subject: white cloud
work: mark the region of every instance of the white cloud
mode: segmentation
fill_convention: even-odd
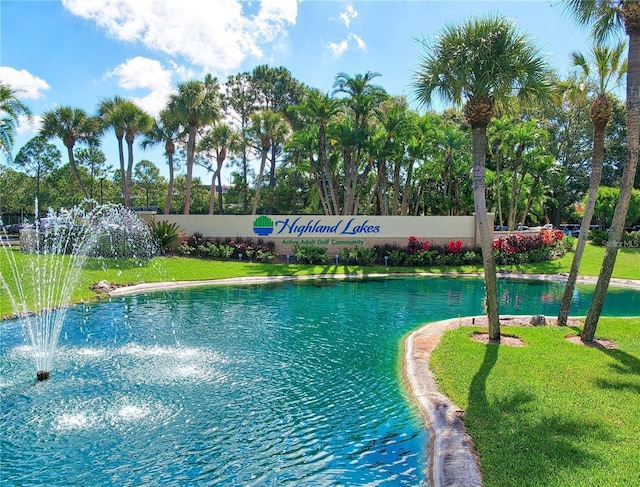
[[[243,12],[244,1],[239,0],[63,0],[63,5],[74,14],[92,20],[115,38],[130,42],[140,42],[149,48],[174,56],[180,56],[212,73],[225,74],[234,70],[248,57],[264,58],[263,46],[277,40],[286,35],[286,27],[296,23],[298,0],[263,0],[256,14],[248,16]]]
[[[351,40],[355,41],[356,44],[358,48],[362,50],[366,50],[366,44],[364,40],[362,38],[355,34],[351,34],[350,37]]]
[[[347,38],[338,43],[330,42],[328,44],[329,49],[330,49],[335,57],[340,57],[345,53],[351,44],[355,43],[357,48],[362,50],[366,50],[366,44],[363,39],[358,36],[354,34],[350,34]]]
[[[336,58],[337,57],[341,57],[343,53],[347,50],[348,46],[348,40],[345,39],[339,43],[330,42],[329,41],[328,46]]]
[[[165,68],[159,61],[138,56],[130,59],[107,72],[106,77],[117,77],[119,86],[127,90],[134,90],[141,89],[150,90],[149,94],[143,97],[131,97],[132,101],[152,115],[155,116],[165,107],[169,96],[172,90],[172,70]],[[180,73],[185,73],[184,69],[174,65],[175,70]]]
[[[44,96],[43,91],[51,88],[47,82],[23,69],[19,70],[3,65],[0,69],[0,82],[7,85],[16,90],[16,97],[20,99],[30,99],[37,100]]]
[[[31,135],[35,136],[39,129],[41,125],[41,116],[33,116],[30,118],[23,115],[18,116],[18,125],[16,129],[16,133],[20,135],[33,134]]]
[[[340,13],[339,17],[344,23],[347,28],[349,28],[351,21],[351,20],[355,19],[358,15],[358,13],[352,5],[348,5],[350,6],[347,6],[346,10]]]

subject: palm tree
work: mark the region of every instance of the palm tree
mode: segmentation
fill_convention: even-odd
[[[289,126],[281,114],[269,110],[265,110],[260,113],[251,115],[251,124],[249,128],[249,132],[260,152],[261,158],[261,162],[257,180],[253,206],[252,215],[256,215],[266,163],[269,151],[273,143],[280,143],[284,141],[289,131]],[[274,160],[271,164],[275,164]]]
[[[44,112],[42,116],[42,122],[40,131],[40,135],[46,138],[59,137],[67,149],[70,168],[86,200],[90,198],[81,178],[75,161],[73,149],[77,142],[81,142],[98,145],[98,134],[100,130],[100,124],[98,118],[90,117],[84,110],[77,108],[73,108],[69,106],[60,106],[55,109]]]
[[[496,342],[500,341],[500,331],[495,262],[492,247],[492,231],[490,227],[486,203],[485,162],[487,147],[487,127],[496,112],[503,109],[513,96],[524,103],[545,98],[548,92],[546,77],[547,69],[537,50],[525,36],[516,32],[511,21],[495,16],[489,16],[484,18],[475,18],[460,24],[446,27],[433,45],[424,44],[426,51],[415,79],[416,96],[423,103],[431,103],[434,93],[457,105],[464,103],[464,115],[472,130],[473,184],[475,209],[481,244],[486,285],[486,305],[489,324],[489,339]]]
[[[0,83],[0,151],[5,152],[9,162],[12,158],[11,153],[13,148],[14,134],[15,130],[19,124],[19,117],[24,116],[31,117],[31,112],[29,108],[17,98],[17,91],[4,84]]]
[[[627,43],[619,42],[613,47],[597,45],[592,50],[590,63],[582,53],[576,52],[572,53],[573,64],[581,70],[583,85],[589,86],[593,91],[595,95],[590,108],[590,116],[593,126],[593,136],[592,163],[588,194],[577,244],[569,275],[566,284],[558,316],[558,325],[565,326],[567,321],[582,257],[587,243],[589,229],[594,212],[597,194],[601,179],[604,156],[604,140],[606,126],[613,115],[613,109],[609,94],[611,89],[617,87],[627,70],[627,63],[622,58]]]
[[[98,111],[99,114],[102,118],[104,128],[110,127],[114,129],[118,142],[121,176],[122,174],[122,185],[123,201],[125,206],[130,206],[133,164],[133,145],[136,135],[141,132],[145,132],[150,129],[153,124],[153,118],[133,102],[118,96],[111,99],[106,99],[101,102]],[[127,163],[125,166],[123,142],[123,138],[127,145]]]
[[[373,113],[388,96],[385,90],[380,86],[372,83],[373,78],[380,77],[380,73],[370,71],[363,75],[359,74],[352,76],[345,73],[340,73],[335,77],[333,95],[346,95],[341,100],[346,109],[347,114],[351,123],[343,126],[341,130],[343,136],[352,143],[343,147],[344,187],[345,194],[342,209],[342,215],[353,215],[357,213],[358,200],[363,187],[363,181],[371,169],[371,160],[365,153],[364,149],[370,138],[368,122]]]
[[[168,108],[172,117],[179,119],[188,130],[187,149],[187,167],[184,214],[188,215],[190,211],[191,190],[195,155],[197,133],[199,128],[220,119],[220,95],[219,86],[216,78],[207,73],[203,81],[192,80],[178,84],[178,91],[170,97]]]
[[[129,201],[124,197],[127,193],[126,186],[126,179],[124,176],[126,172],[124,148],[125,122],[122,115],[122,110],[119,108],[128,100],[118,95],[111,99],[103,99],[100,103],[98,109],[98,115],[101,119],[102,123],[102,130],[104,131],[110,128],[114,130],[118,145],[118,149],[120,168],[122,192],[124,202]]]
[[[637,169],[640,132],[640,3],[636,0],[565,0],[565,6],[579,24],[591,27],[593,37],[597,40],[603,40],[621,27],[629,37],[628,48],[628,57],[626,105],[627,143],[626,161],[623,172],[619,197],[613,217],[609,240],[592,300],[581,335],[582,341],[589,342],[593,340],[617,256],[618,246],[623,233]]]
[[[309,126],[317,124],[318,164],[320,170],[318,174],[322,188],[326,187],[326,190],[321,193],[327,196],[326,200],[327,206],[331,215],[338,215],[340,211],[333,173],[329,164],[327,149],[327,125],[331,119],[339,113],[340,109],[339,103],[327,94],[323,94],[317,90],[310,90],[302,102],[297,108],[309,121]]]
[[[150,129],[145,133],[145,137],[141,143],[141,147],[144,149],[156,144],[164,144],[165,154],[166,154],[169,168],[169,178],[164,210],[165,215],[170,213],[174,186],[174,162],[173,158],[175,151],[175,144],[180,135],[180,125],[178,121],[171,118],[169,110],[160,111],[159,117]]]
[[[213,216],[216,196],[216,181],[222,190],[221,170],[229,151],[234,150],[238,142],[239,138],[238,134],[233,130],[231,126],[225,123],[216,124],[205,133],[199,144],[199,150],[204,152],[213,151],[216,162],[216,167],[213,173],[211,183],[210,203],[209,214]],[[219,213],[223,214],[222,193],[220,191],[218,204],[219,208]]]

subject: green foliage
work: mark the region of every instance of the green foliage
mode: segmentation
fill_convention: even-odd
[[[341,262],[348,265],[369,266],[375,263],[377,255],[377,251],[373,248],[356,247],[352,248],[342,248],[339,254]]]
[[[326,247],[308,246],[294,245],[293,249],[297,262],[301,264],[325,264],[329,262],[328,252]]]
[[[170,222],[163,220],[158,222],[152,221],[150,224],[151,232],[157,243],[160,252],[165,253],[169,251],[180,238],[180,228],[178,224],[174,222]]]
[[[603,230],[594,229],[589,232],[589,238],[592,244],[597,246],[601,246],[605,244],[609,237],[609,233]]]
[[[275,256],[273,243],[265,244],[262,240],[258,240],[257,244],[252,242],[250,239],[245,241],[239,240],[235,241],[227,239],[223,241],[219,240],[211,240],[204,238],[201,233],[196,233],[188,239],[184,241],[178,246],[177,251],[179,255],[198,257],[208,259],[228,260],[231,259],[240,261],[244,259],[253,262],[269,263],[274,261]]]

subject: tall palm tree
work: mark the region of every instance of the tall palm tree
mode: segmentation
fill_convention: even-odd
[[[327,94],[323,94],[317,90],[309,90],[303,101],[297,108],[308,120],[312,124],[317,126],[318,159],[320,183],[328,189],[322,193],[327,195],[326,202],[331,215],[338,215],[340,211],[333,173],[331,170],[328,158],[327,145],[327,123],[340,112],[340,104]]]
[[[109,129],[113,129],[117,140],[120,167],[121,181],[121,188],[124,201],[129,201],[124,197],[127,193],[126,186],[126,179],[124,176],[126,172],[124,149],[125,121],[120,107],[127,101],[125,98],[118,96],[108,99],[103,99],[98,106],[98,116],[100,117],[102,130],[105,131]]]
[[[170,97],[168,108],[174,118],[178,118],[188,131],[187,148],[187,167],[184,214],[188,215],[190,210],[191,191],[196,144],[196,139],[199,128],[219,119],[221,115],[219,85],[217,79],[208,73],[203,81],[193,80],[178,84],[178,91]]]
[[[67,149],[70,168],[74,177],[80,188],[85,199],[89,199],[89,195],[85,187],[81,178],[76,164],[73,150],[76,143],[81,142],[97,145],[100,128],[100,123],[97,118],[89,116],[83,109],[66,106],[60,106],[55,109],[44,112],[42,116],[42,122],[40,131],[40,135],[47,138],[59,137]]]
[[[11,161],[11,154],[13,146],[14,136],[15,131],[19,123],[19,117],[24,116],[31,117],[31,112],[28,106],[26,105],[17,98],[17,91],[4,84],[0,83],[0,152],[5,152],[9,161]]]
[[[136,136],[140,133],[144,133],[149,130],[153,126],[154,120],[149,114],[132,102],[130,102],[122,106],[125,112],[125,140],[127,144],[127,151],[128,155],[126,173],[124,178],[126,181],[125,207],[130,205],[134,158],[133,153],[133,147]]]
[[[169,178],[164,210],[164,214],[170,214],[174,185],[174,162],[175,144],[180,135],[180,123],[171,117],[169,111],[166,109],[160,112],[159,117],[150,129],[145,133],[145,137],[141,143],[141,147],[144,149],[156,144],[164,144],[165,151],[169,168]]]
[[[595,96],[590,106],[590,117],[593,127],[593,142],[591,171],[588,194],[577,244],[569,275],[566,284],[558,316],[558,325],[562,326],[566,325],[581,261],[587,241],[589,229],[594,212],[597,194],[601,179],[604,156],[604,142],[606,126],[614,114],[609,91],[617,87],[627,70],[627,61],[622,57],[627,44],[623,42],[619,42],[614,46],[594,45],[589,61],[584,54],[577,52],[572,53],[573,65],[580,69],[582,82],[592,90]]]
[[[113,128],[118,142],[122,187],[123,201],[125,206],[130,206],[133,165],[133,145],[137,134],[149,130],[153,124],[153,118],[133,102],[116,95],[113,99],[106,99],[101,102],[97,113],[102,118],[103,128]],[[127,162],[125,166],[123,141],[127,143]]]
[[[602,40],[622,28],[628,37],[628,61],[626,95],[626,113],[627,135],[626,161],[623,171],[620,192],[612,222],[609,240],[592,300],[580,338],[587,343],[593,341],[617,256],[618,246],[623,234],[625,223],[637,170],[638,154],[640,142],[640,4],[637,0],[565,0],[565,6],[579,24],[591,27],[592,34],[596,40]]]
[[[239,139],[238,135],[231,126],[225,123],[216,124],[205,133],[199,144],[199,149],[204,152],[212,151],[216,161],[216,166],[213,172],[211,182],[210,205],[209,212],[210,216],[214,214],[214,210],[216,195],[216,181],[222,190],[221,170],[229,152],[235,149]],[[218,194],[219,198],[218,204],[219,208],[219,214],[223,214],[223,210],[222,191]]]
[[[475,18],[460,24],[446,27],[432,45],[424,43],[426,50],[415,78],[415,94],[421,102],[429,104],[435,94],[457,105],[464,103],[464,115],[472,130],[473,184],[475,209],[482,251],[486,289],[486,305],[489,324],[489,339],[496,342],[500,341],[500,331],[496,271],[492,247],[492,231],[490,227],[486,203],[485,162],[487,147],[487,127],[496,112],[504,108],[513,96],[525,103],[546,97],[548,90],[546,66],[535,47],[526,36],[516,32],[511,21],[495,16],[488,16],[483,18]]]
[[[264,111],[251,115],[251,124],[249,130],[250,135],[254,140],[261,156],[261,162],[256,185],[256,189],[252,211],[252,215],[256,215],[264,173],[269,151],[274,142],[279,143],[284,142],[289,130],[289,126],[282,115],[276,112],[269,110]],[[272,165],[276,162],[272,160]]]
[[[345,73],[340,73],[336,76],[333,86],[333,96],[345,95],[340,99],[349,118],[352,133],[347,137],[355,143],[343,147],[344,191],[344,202],[342,209],[342,215],[352,215],[357,213],[357,205],[362,188],[363,176],[369,172],[371,168],[370,159],[364,149],[370,138],[368,122],[374,112],[388,96],[384,88],[371,82],[381,73],[367,71],[369,72],[352,76]],[[344,129],[347,125],[343,125],[342,135],[347,135]]]

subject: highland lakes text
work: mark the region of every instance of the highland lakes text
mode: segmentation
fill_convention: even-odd
[[[302,217],[298,217],[293,220],[288,218],[285,220],[278,220],[274,222],[275,227],[277,230],[276,234],[294,234],[300,237],[306,234],[356,235],[376,233],[380,233],[380,226],[376,225],[370,225],[366,219],[361,223],[357,223],[358,218],[351,218],[347,220],[339,220],[337,223],[330,225],[323,224],[321,219],[316,220],[312,219],[301,223]]]

